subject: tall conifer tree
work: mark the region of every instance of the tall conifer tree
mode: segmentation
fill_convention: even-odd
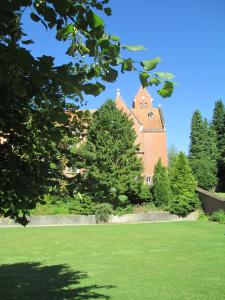
[[[173,213],[184,216],[193,211],[199,206],[199,201],[195,194],[195,190],[197,186],[197,183],[194,177],[191,169],[188,163],[188,160],[183,152],[180,152],[177,157],[172,169],[170,173],[170,182],[171,186],[172,196],[170,203],[170,211]]]
[[[191,125],[191,134],[190,139],[191,137],[190,149],[189,154],[191,159],[198,158],[201,156],[204,151],[205,146],[204,146],[206,138],[206,127],[201,115],[200,111],[196,110],[193,115]]]
[[[208,123],[206,119],[203,120],[200,111],[195,111],[192,118],[191,131],[191,139],[189,159],[192,170],[195,177],[198,182],[199,186],[208,190],[215,188],[217,181],[217,163],[216,158],[217,160],[217,154],[216,137],[215,132],[212,126]]]
[[[79,150],[81,158],[85,164],[83,166],[85,170],[83,175],[86,192],[90,193],[94,200],[104,202],[112,202],[115,206],[117,200],[122,198],[116,197],[114,195],[125,195],[131,200],[137,199],[143,188],[143,179],[141,175],[143,170],[143,166],[141,161],[136,154],[139,147],[135,145],[136,135],[134,130],[132,127],[132,121],[128,119],[128,116],[116,108],[115,104],[112,100],[108,100],[94,115],[89,130],[88,130],[86,143]]]
[[[153,183],[153,194],[156,205],[161,206],[159,205],[167,206],[169,203],[171,199],[171,192],[169,179],[167,169],[162,165],[162,161],[160,158],[156,165],[154,170]]]
[[[217,162],[218,166],[218,180],[219,178],[218,186],[218,190],[223,191],[225,191],[225,107],[222,101],[223,100],[217,100],[215,104],[213,116],[213,122],[212,120],[213,127],[216,133],[216,138],[218,153],[218,158]]]

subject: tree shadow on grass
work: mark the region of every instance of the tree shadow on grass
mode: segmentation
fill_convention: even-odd
[[[110,299],[110,297],[99,292],[100,289],[109,289],[115,287],[110,285],[106,286],[92,285],[84,286],[80,281],[88,277],[87,273],[78,271],[73,271],[66,265],[57,265],[45,266],[38,262],[25,262],[23,263],[8,264],[0,266],[0,300],[64,300],[71,299],[69,300],[98,299]]]

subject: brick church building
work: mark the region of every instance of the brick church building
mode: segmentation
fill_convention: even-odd
[[[166,129],[162,111],[161,107],[154,108],[152,104],[153,100],[149,93],[148,93],[147,89],[140,87],[138,92],[133,101],[132,109],[128,107],[122,98],[119,89],[117,91],[115,102],[118,109],[122,110],[125,113],[133,120],[133,127],[137,135],[136,142],[139,146],[138,156],[141,157],[144,165],[144,175],[146,179],[146,184],[151,184],[153,173],[154,175],[154,166],[161,157],[163,165],[167,166],[167,157],[166,134]]]

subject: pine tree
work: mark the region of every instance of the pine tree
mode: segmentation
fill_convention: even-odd
[[[119,204],[120,200],[125,201],[126,197],[120,197],[124,195],[131,200],[135,201],[143,190],[143,179],[141,175],[143,170],[143,166],[141,161],[136,154],[139,147],[135,145],[136,135],[132,127],[132,121],[128,119],[128,116],[116,108],[115,104],[112,100],[108,100],[94,115],[90,126],[88,130],[86,142],[79,150],[79,154],[83,162],[85,171],[83,175],[84,185],[87,191],[95,201],[104,202],[110,202],[115,205]]]
[[[219,179],[218,186],[218,190],[221,191],[225,191],[225,107],[222,101],[223,100],[217,100],[215,104],[213,115],[212,125],[216,133],[216,138],[218,154],[217,164],[218,166],[218,181]]]
[[[191,139],[189,159],[190,165],[192,169],[194,175],[197,181],[199,186],[208,190],[215,188],[217,181],[217,154],[216,137],[215,132],[212,126],[208,123],[206,119],[203,120],[200,112],[196,111],[193,115],[191,127]]]
[[[168,173],[166,169],[162,164],[162,162],[160,158],[156,165],[154,170],[153,183],[153,192],[154,200],[157,206],[167,206],[171,199],[171,195],[170,184],[168,176]]]
[[[197,186],[197,183],[193,175],[187,159],[184,153],[180,152],[178,155],[170,174],[170,182],[172,194],[172,198],[170,202],[170,211],[173,213],[184,216],[193,211],[199,206],[199,201],[195,194],[195,190]]]
[[[202,118],[200,111],[196,110],[198,111],[195,111],[192,118],[191,127],[191,134],[190,138],[191,140],[189,154],[190,159],[202,157],[201,156],[204,151],[205,147],[205,142],[207,138],[206,135],[206,125]]]

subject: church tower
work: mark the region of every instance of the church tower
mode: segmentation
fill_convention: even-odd
[[[152,105],[153,99],[148,92],[146,88],[143,88],[142,85],[139,89],[139,90],[133,101],[133,107],[134,109],[141,108],[139,109],[143,108],[148,109],[152,108]]]
[[[133,121],[133,127],[135,131],[137,136],[136,140],[136,144],[139,145],[139,152],[136,154],[143,160],[144,170],[143,174],[147,184],[151,184],[154,173],[154,168],[159,159],[161,159],[164,166],[168,165],[167,158],[166,133],[166,129],[163,115],[161,107],[153,107],[153,99],[146,89],[141,86],[138,91],[133,101],[131,110],[126,104],[122,98],[118,88],[115,101],[117,108],[121,110],[129,116]]]

